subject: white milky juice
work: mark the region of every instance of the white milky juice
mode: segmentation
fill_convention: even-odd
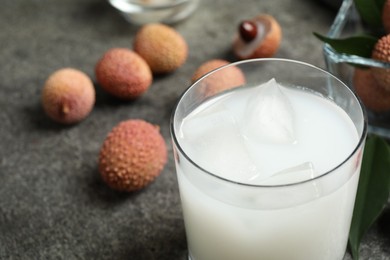
[[[178,178],[190,256],[192,260],[341,260],[345,252],[359,176],[361,152],[349,158],[359,142],[359,136],[353,122],[343,110],[331,101],[317,94],[304,89],[278,85],[273,79],[261,86],[240,88],[209,100],[193,111],[184,119],[177,135],[181,149],[193,162],[179,158],[177,165]]]

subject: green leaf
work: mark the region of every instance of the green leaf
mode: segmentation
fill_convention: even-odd
[[[384,0],[354,0],[355,5],[362,19],[368,24],[375,27],[381,27],[382,25],[382,21],[381,19],[382,15],[382,11]]]
[[[366,58],[371,58],[372,51],[378,39],[372,36],[366,35],[355,36],[342,39],[335,39],[324,36],[314,32],[315,36],[324,42],[329,44],[333,49],[340,53],[351,55],[355,55]]]
[[[359,260],[359,247],[362,239],[371,226],[377,219],[386,205],[390,194],[390,149],[384,138],[373,135],[367,139],[364,152],[358,188],[352,222],[349,237],[349,246],[354,260]]]

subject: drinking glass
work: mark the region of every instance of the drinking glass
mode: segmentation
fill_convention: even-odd
[[[324,44],[323,48],[324,58],[326,69],[347,84],[352,90],[356,91],[355,83],[356,85],[356,71],[364,67],[369,71],[375,69],[390,70],[390,62],[381,61],[370,58],[365,58],[354,55],[350,55],[338,52],[328,44]],[[370,34],[360,16],[356,8],[353,0],[343,0],[340,8],[327,34],[328,37],[341,39],[364,34]],[[381,136],[387,139],[390,139],[390,111],[381,109],[381,111],[372,110],[369,105],[366,109],[368,120],[368,132]]]
[[[188,260],[253,260],[257,259],[274,260],[342,260],[345,254],[356,194],[364,145],[367,132],[366,114],[358,98],[344,83],[326,71],[309,64],[292,60],[271,58],[247,60],[229,64],[207,74],[191,85],[181,96],[172,114],[171,123],[171,134],[178,181],[189,252]],[[179,138],[183,120],[192,112],[203,104],[226,93],[262,84],[273,78],[282,85],[302,89],[330,100],[343,110],[351,120],[358,136],[356,144],[339,164],[332,166],[331,170],[319,173],[316,177],[285,184],[260,185],[240,182],[217,174],[198,162],[183,146],[184,138]],[[245,77],[245,83],[238,86],[223,80],[232,68],[240,70]],[[323,129],[317,138],[327,139],[327,129]],[[322,116],[320,112],[315,110],[311,113],[318,113],[318,117]],[[327,156],[323,156],[322,161],[327,162]],[[193,124],[193,128],[202,127]],[[221,87],[221,83],[226,85],[226,88]],[[225,140],[228,145],[231,140]],[[275,158],[275,165],[279,161]]]

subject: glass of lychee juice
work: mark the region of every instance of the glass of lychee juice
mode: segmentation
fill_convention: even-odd
[[[345,254],[359,176],[367,128],[365,113],[357,97],[345,84],[324,70],[302,62],[282,59],[256,59],[233,63],[210,72],[198,80],[183,93],[172,115],[171,128],[176,167],[190,260],[342,260]]]

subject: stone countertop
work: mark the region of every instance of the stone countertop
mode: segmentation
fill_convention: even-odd
[[[170,114],[179,96],[188,86],[191,75],[202,62],[212,58],[235,59],[231,53],[231,41],[237,25],[242,20],[263,13],[272,14],[280,21],[284,33],[281,47],[276,57],[302,60],[324,68],[321,44],[312,34],[313,30],[325,34],[335,15],[335,11],[315,1],[305,0],[242,1],[230,0],[201,1],[199,8],[190,18],[173,26],[182,34],[189,44],[189,56],[185,65],[173,73],[165,76],[156,77],[150,90],[140,98],[131,102],[119,101],[103,93],[96,84],[97,98],[94,110],[86,120],[74,126],[62,126],[48,119],[41,108],[40,97],[43,84],[49,74],[55,70],[64,67],[72,67],[82,70],[95,80],[94,66],[104,52],[113,47],[131,47],[134,35],[139,27],[128,24],[105,0],[3,0],[0,12],[0,54],[1,60],[0,79],[0,259],[150,259],[167,260],[186,259],[186,242],[169,133]],[[119,122],[131,118],[140,118],[159,125],[168,146],[169,160],[160,177],[143,191],[129,194],[118,193],[110,189],[101,181],[97,168],[97,158],[100,147],[107,133]],[[390,259],[390,212],[386,211],[364,239],[362,247],[362,260],[369,259],[381,260]],[[347,253],[345,260],[352,259]]]

